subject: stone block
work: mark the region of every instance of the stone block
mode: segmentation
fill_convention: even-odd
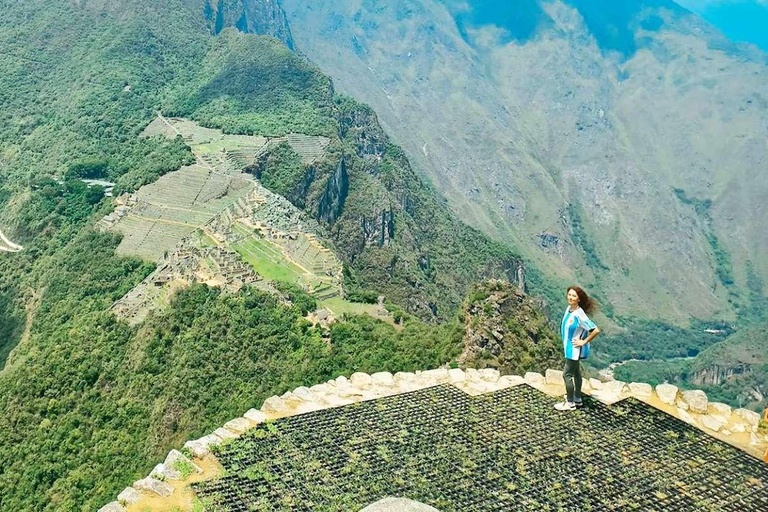
[[[634,396],[638,398],[647,398],[651,397],[653,390],[652,386],[646,383],[642,383],[632,382],[629,386],[630,393]]]
[[[318,398],[316,394],[307,387],[302,386],[293,390],[293,395],[298,398],[305,402],[317,402]]]
[[[678,418],[685,422],[689,424],[695,425],[696,421],[694,417],[690,415],[687,411],[681,408],[677,408],[677,414]]]
[[[500,377],[499,381],[505,383],[509,387],[520,385],[526,382],[524,378],[520,376],[516,375],[507,375]]]
[[[213,436],[214,435],[224,440],[235,439],[239,437],[239,435],[227,429],[220,427],[213,432]]]
[[[388,497],[371,504],[360,510],[359,512],[439,512],[438,510],[428,505],[412,500],[404,498],[400,498]]]
[[[628,390],[626,383],[622,381],[615,380],[604,383],[601,391],[606,394],[610,395],[619,396],[623,393],[627,392]]]
[[[479,370],[480,377],[483,381],[491,383],[496,383],[500,377],[500,373],[497,369],[487,368],[485,369]]]
[[[341,386],[349,384],[349,381],[346,376],[340,375],[342,376],[338,376],[335,380],[336,386],[343,385]]]
[[[450,383],[450,377],[447,369],[444,368],[422,371],[418,376],[418,380],[421,382],[426,382],[430,385],[437,384]]]
[[[329,384],[325,383],[324,384],[320,384],[312,386],[309,389],[314,393],[318,395],[320,395],[328,393],[333,389]]]
[[[150,473],[149,477],[158,479],[159,480],[180,480],[180,473],[174,469],[168,467],[163,463],[161,463],[156,465]]]
[[[676,406],[681,409],[688,411],[689,409],[689,405],[680,397],[678,397],[676,401]]]
[[[229,421],[230,422],[225,423],[224,428],[233,432],[237,434],[242,434],[251,428],[251,424],[248,420],[243,417],[239,417]]]
[[[582,386],[581,388],[582,392],[590,393],[592,392],[592,388],[590,383],[588,379],[583,379],[582,382]]]
[[[474,368],[465,368],[465,372],[467,379],[472,380],[481,380],[480,374],[478,370]]]
[[[357,373],[352,374],[350,378],[350,383],[354,386],[360,388],[368,386],[372,384],[372,379],[369,374],[360,372],[355,372]]]
[[[590,378],[588,381],[592,389],[597,390],[601,390],[603,386],[603,383],[599,380],[594,378]]]
[[[723,417],[727,419],[731,417],[732,409],[729,405],[723,403],[715,402],[710,402],[708,408],[708,412],[711,414],[716,414]]]
[[[127,509],[118,501],[114,501],[100,508],[97,512],[126,512]]]
[[[162,497],[169,497],[173,492],[173,487],[167,483],[150,477],[134,482],[133,487],[136,489],[150,492],[158,495]]]
[[[286,404],[284,400],[278,396],[273,396],[265,400],[261,408],[261,411],[267,414],[280,414],[288,412],[289,408],[288,404]]]
[[[132,505],[140,501],[142,497],[141,493],[132,487],[127,487],[118,495],[117,500],[121,503],[127,505]]]
[[[732,431],[736,433],[743,433],[747,432],[748,428],[744,423],[735,423],[731,428]]]
[[[410,383],[416,381],[416,375],[411,372],[397,372],[394,376],[394,380],[397,382],[406,382]]]
[[[701,414],[706,414],[708,411],[708,399],[706,393],[700,390],[687,390],[682,392],[682,398],[688,405],[690,411]]]
[[[222,440],[218,436],[212,435],[208,435],[196,440],[188,441],[184,444],[185,448],[189,449],[193,456],[199,458],[205,457],[210,451],[210,447],[220,444]]]
[[[462,369],[456,368],[449,370],[449,377],[451,382],[454,383],[462,382],[466,380],[466,374]]]
[[[746,422],[748,425],[755,426],[759,424],[761,418],[759,414],[753,411],[744,408],[740,408],[733,411],[736,415]]]
[[[726,436],[729,436],[733,433],[729,430],[727,429],[723,429],[722,428],[721,433]]]
[[[395,384],[393,375],[389,372],[378,372],[371,375],[372,380],[375,385],[384,386],[388,387],[396,385]]]
[[[678,388],[675,386],[667,383],[663,383],[656,386],[656,392],[658,397],[661,402],[670,405],[674,405],[677,399],[678,392]]]
[[[726,423],[725,421],[721,421],[718,417],[710,415],[701,415],[701,421],[702,425],[708,429],[716,432],[720,430]]]
[[[524,376],[525,381],[532,386],[542,385],[545,384],[545,378],[542,374],[534,372],[527,372]]]
[[[564,385],[563,371],[559,370],[551,369],[547,369],[545,372],[545,383],[553,385]]]
[[[255,409],[251,409],[244,414],[244,418],[256,424],[264,423],[267,419],[266,415],[262,412]]]

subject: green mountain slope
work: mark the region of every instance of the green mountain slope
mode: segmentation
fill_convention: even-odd
[[[12,5],[0,20],[0,100],[4,122],[0,128],[0,229],[24,250],[0,255],[0,358],[0,510],[95,510],[150,469],[150,463],[184,440],[196,437],[277,391],[355,371],[402,370],[437,366],[456,358],[461,350],[462,332],[454,314],[471,282],[485,276],[513,277],[520,260],[508,249],[460,223],[429,186],[416,176],[401,151],[388,141],[370,109],[334,95],[330,80],[276,39],[240,33],[225,26],[234,18],[226,14],[221,32],[206,16],[206,2],[179,0],[160,4],[146,1],[49,3],[36,0]],[[316,302],[296,291],[284,292],[294,305],[248,287],[231,296],[200,285],[179,293],[167,311],[153,315],[137,328],[116,320],[108,308],[154,270],[153,263],[114,255],[119,237],[94,231],[93,226],[114,208],[100,187],[89,187],[78,178],[84,175],[116,182],[115,193],[133,190],[194,160],[184,141],[137,137],[159,111],[234,131],[271,135],[295,132],[324,135],[333,139],[327,160],[311,168],[297,167],[289,155],[270,154],[261,172],[320,221],[346,266],[346,288],[365,299],[384,293],[404,325],[396,327],[364,316],[347,318],[325,332],[302,319]],[[423,323],[402,309],[430,319],[451,319],[442,325]],[[278,19],[261,30],[279,36],[283,27]]]
[[[599,2],[583,0],[542,1],[532,0],[462,2],[445,0],[342,2],[282,0],[296,45],[334,79],[338,89],[370,104],[413,163],[429,175],[460,217],[498,240],[514,240],[522,253],[552,275],[600,289],[617,316],[659,320],[685,326],[694,318],[731,321],[752,314],[751,277],[768,278],[765,231],[768,152],[765,120],[768,104],[764,89],[768,73],[766,54],[733,44],[696,16],[669,0]]]

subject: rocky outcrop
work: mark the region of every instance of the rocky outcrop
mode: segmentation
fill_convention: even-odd
[[[694,385],[698,386],[719,385],[735,376],[745,374],[750,371],[750,365],[744,364],[740,364],[733,366],[726,366],[714,365],[691,374],[690,378],[690,382]]]
[[[286,44],[290,49],[294,49],[294,44],[285,15],[277,1],[253,0],[203,0],[203,12],[210,31],[217,36],[224,28],[233,27],[244,33],[272,36]]]
[[[330,224],[341,216],[348,193],[349,189],[349,176],[347,170],[345,158],[342,157],[339,161],[335,171],[328,179],[325,188],[318,205],[318,218]]]
[[[459,359],[460,363],[469,366],[498,368],[504,373],[522,374],[531,370],[542,371],[548,367],[559,367],[561,363],[561,351],[555,335],[541,309],[541,302],[522,293],[515,285],[504,281],[493,280],[475,285],[462,309],[462,316],[464,323],[464,349]]]

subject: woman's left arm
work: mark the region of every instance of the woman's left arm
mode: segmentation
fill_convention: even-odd
[[[577,340],[573,341],[574,346],[580,347],[589,343],[601,333],[599,327],[595,326],[595,328],[590,331],[588,337],[582,340]]]

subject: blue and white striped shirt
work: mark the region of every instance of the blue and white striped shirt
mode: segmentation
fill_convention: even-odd
[[[585,339],[591,330],[597,326],[592,321],[580,307],[573,311],[567,306],[561,325],[561,334],[565,356],[568,359],[574,360],[585,359],[589,356],[590,348],[589,344],[579,347],[575,347],[572,342],[575,339]]]

